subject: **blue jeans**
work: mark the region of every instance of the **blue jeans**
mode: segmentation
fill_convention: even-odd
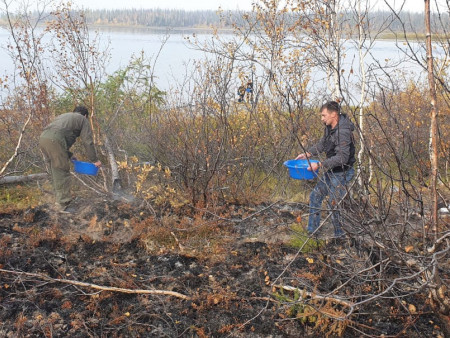
[[[332,172],[326,172],[313,189],[310,195],[310,205],[309,203],[310,212],[307,230],[311,234],[319,227],[321,215],[320,215],[322,203],[324,198],[329,194],[328,206],[332,213],[331,217],[335,235],[337,237],[341,236],[345,234],[342,229],[339,210],[341,201],[345,195],[346,191],[346,184],[354,177],[354,169],[350,167],[347,171],[334,173]]]

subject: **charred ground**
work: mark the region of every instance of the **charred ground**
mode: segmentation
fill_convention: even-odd
[[[445,337],[443,320],[432,312],[425,294],[417,294],[405,299],[380,298],[376,303],[369,303],[346,319],[332,319],[346,314],[345,306],[328,301],[319,301],[288,291],[282,291],[277,285],[289,285],[323,295],[342,284],[342,300],[355,286],[350,283],[344,285],[338,272],[340,264],[353,264],[349,259],[356,249],[350,242],[326,242],[318,249],[303,253],[289,244],[292,237],[291,224],[299,221],[300,209],[294,205],[221,206],[213,212],[190,208],[175,210],[157,210],[146,208],[140,203],[94,198],[79,202],[77,215],[57,213],[49,203],[32,208],[4,210],[0,215],[0,335],[8,337],[25,336],[73,337],[122,336],[140,337],[151,336],[191,336],[196,337],[215,336],[259,337],[263,336],[304,337],[334,336],[359,337],[364,333],[371,336]],[[185,295],[188,299],[167,295],[132,294],[107,291],[69,284],[65,280],[77,281],[105,287],[111,286],[128,290],[165,290]],[[411,303],[417,311],[407,311]],[[358,287],[371,288],[377,285],[364,285]],[[335,255],[341,252],[349,255]]]

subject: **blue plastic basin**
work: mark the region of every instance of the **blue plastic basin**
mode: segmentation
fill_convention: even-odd
[[[309,168],[309,163],[317,163],[320,161],[316,160],[312,160],[301,159],[297,160],[289,160],[285,162],[284,163],[284,164],[289,170],[290,177],[294,179],[303,180],[310,180],[315,178],[318,174],[318,170],[314,171],[307,170],[308,166]]]
[[[95,164],[88,162],[78,161],[74,160],[76,161],[72,161],[74,165],[74,168],[75,172],[82,174],[96,176],[99,168],[94,165]]]

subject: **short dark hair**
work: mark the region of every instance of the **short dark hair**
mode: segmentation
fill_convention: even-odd
[[[79,113],[84,116],[87,116],[88,114],[88,109],[84,106],[79,105],[81,106],[76,106],[74,110],[74,112]]]
[[[321,106],[320,111],[321,112],[325,109],[327,109],[329,111],[333,111],[338,113],[338,114],[342,113],[340,111],[340,106],[338,102],[334,101],[327,101],[326,103]]]

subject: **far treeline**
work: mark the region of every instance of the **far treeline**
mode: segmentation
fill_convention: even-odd
[[[88,24],[103,25],[137,26],[154,27],[168,27],[191,28],[207,27],[213,25],[222,28],[231,28],[233,24],[240,26],[244,23],[242,17],[243,11],[223,11],[205,10],[191,11],[171,9],[134,9],[114,10],[104,9],[102,10],[90,10],[86,12],[87,20]],[[375,11],[369,13],[369,20],[372,30],[379,30],[387,20],[393,20],[390,27],[393,32],[403,31],[403,27],[409,32],[424,33],[424,13],[400,12],[396,18],[391,11]],[[343,21],[347,21],[349,26],[355,26],[356,24],[354,17],[350,12],[342,13]],[[291,13],[292,21],[298,20],[298,13]],[[447,15],[441,19],[449,25],[450,20]]]

